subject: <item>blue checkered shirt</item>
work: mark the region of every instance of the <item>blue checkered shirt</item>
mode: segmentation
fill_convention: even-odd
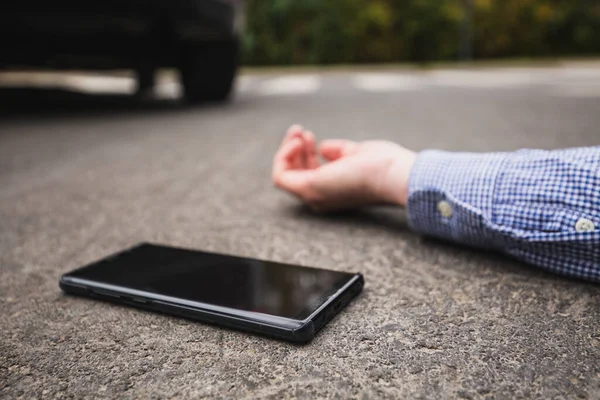
[[[411,228],[420,233],[482,248],[498,250],[526,262],[559,274],[600,282],[600,146],[594,147],[547,151],[526,149],[515,152],[499,153],[455,153],[433,150],[427,150],[420,153],[411,173],[409,184],[408,218]]]

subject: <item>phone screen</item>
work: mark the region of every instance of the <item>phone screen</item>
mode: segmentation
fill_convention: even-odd
[[[336,292],[353,278],[355,274],[292,265],[170,247],[146,244],[137,247],[73,272],[70,276],[173,297],[241,310],[257,312],[294,319],[304,319],[314,312],[330,295]]]

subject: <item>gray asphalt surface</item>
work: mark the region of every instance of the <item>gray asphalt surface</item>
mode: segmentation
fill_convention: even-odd
[[[272,156],[287,126],[300,122],[322,137],[386,138],[414,149],[436,148],[473,151],[513,150],[525,147],[552,148],[600,144],[600,92],[597,79],[586,75],[563,84],[554,78],[532,84],[470,85],[458,79],[457,84],[401,86],[395,91],[367,91],[352,85],[352,73],[316,74],[320,87],[304,92],[285,82],[274,87],[293,87],[297,94],[276,92],[266,83],[277,76],[261,74],[245,79],[232,105],[188,108],[171,101],[142,102],[123,97],[12,90],[0,94],[0,398],[362,398],[600,398],[600,287],[592,284],[556,277],[505,257],[416,236],[408,230],[403,209],[383,208],[329,216],[313,215],[284,193],[274,190],[269,179]],[[299,346],[192,322],[63,295],[57,286],[60,274],[142,241],[148,241],[347,271],[363,271],[367,284],[364,293],[325,328],[310,345]]]

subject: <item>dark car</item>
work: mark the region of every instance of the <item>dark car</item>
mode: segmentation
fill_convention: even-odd
[[[77,2],[62,0],[37,1],[20,0],[7,2],[0,7],[0,69],[49,69],[53,70],[82,69],[104,70],[111,69],[132,69],[136,71],[139,91],[153,87],[156,68],[178,68],[187,101],[215,101],[227,99],[232,89],[238,67],[241,17],[241,2],[233,0],[106,0]]]

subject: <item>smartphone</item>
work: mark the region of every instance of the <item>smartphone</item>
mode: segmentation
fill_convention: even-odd
[[[111,302],[268,336],[294,342],[309,342],[321,328],[361,292],[364,282],[362,274],[342,272],[181,248],[149,243],[143,243],[77,269],[62,276],[59,282],[60,288],[68,294],[90,297]]]

